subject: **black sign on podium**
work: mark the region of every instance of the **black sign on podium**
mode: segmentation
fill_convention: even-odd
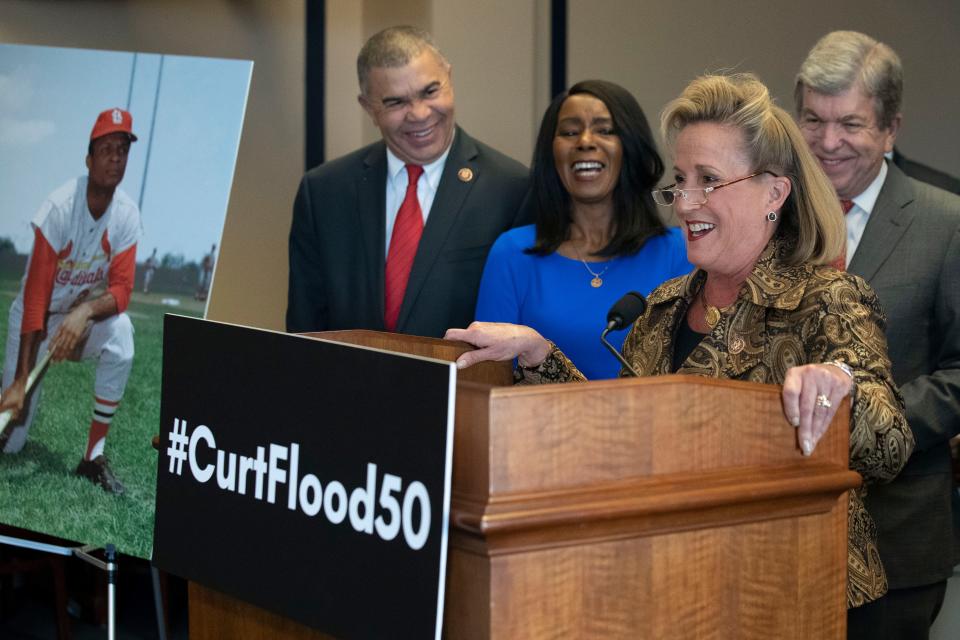
[[[153,562],[160,568],[342,638],[439,638],[443,604],[456,369],[452,363],[195,319],[168,315],[165,319],[160,453]]]

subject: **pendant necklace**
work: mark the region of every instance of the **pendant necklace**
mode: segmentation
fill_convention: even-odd
[[[583,265],[592,277],[590,283],[593,288],[598,288],[602,286],[603,282],[602,277],[612,265],[612,261],[609,261],[604,269],[598,273],[594,272],[582,257],[578,249],[574,246],[574,250],[578,258]]]
[[[705,291],[701,288],[700,295],[700,299],[704,312],[704,320],[712,331],[719,322],[722,312],[730,307],[719,308],[715,306],[708,304],[706,300]]]

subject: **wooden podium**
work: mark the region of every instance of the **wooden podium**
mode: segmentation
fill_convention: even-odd
[[[843,638],[846,630],[847,490],[860,484],[860,477],[848,469],[848,404],[844,404],[812,457],[801,456],[794,430],[783,417],[778,386],[676,376],[557,385],[513,386],[506,363],[485,363],[458,373],[453,481],[444,629],[445,638]],[[190,584],[190,635],[192,639],[326,638],[322,634],[194,583]],[[365,331],[310,334],[320,338],[452,360],[465,350],[452,342]]]

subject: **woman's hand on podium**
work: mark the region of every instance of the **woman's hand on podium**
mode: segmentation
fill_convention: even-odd
[[[527,368],[535,368],[544,361],[553,349],[553,345],[532,328],[525,326],[506,323],[472,322],[467,329],[447,329],[444,339],[462,341],[474,345],[478,349],[462,354],[456,361],[458,369],[462,369],[483,361],[500,361],[517,359],[520,366]]]
[[[834,364],[823,363],[791,367],[787,370],[782,389],[782,397],[785,415],[790,423],[798,429],[798,440],[803,453],[808,456],[812,454],[817,444],[827,430],[843,399],[850,394],[853,386],[852,373],[847,373],[848,367],[841,368]]]

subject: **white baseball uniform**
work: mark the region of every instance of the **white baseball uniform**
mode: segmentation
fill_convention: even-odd
[[[42,354],[68,312],[85,299],[94,299],[108,290],[116,300],[118,313],[93,323],[83,344],[80,358],[97,358],[94,392],[97,398],[117,403],[122,399],[134,356],[133,326],[125,312],[133,287],[137,244],[143,231],[138,206],[121,190],[117,188],[105,213],[95,221],[87,206],[87,176],[82,176],[59,187],[44,201],[31,223],[35,238],[19,294],[10,307],[3,377],[3,388],[9,386],[15,378],[21,334],[45,329],[46,333],[37,353]],[[8,425],[9,437],[4,452],[17,452],[23,447],[37,407],[41,386],[38,382],[28,399],[28,407],[19,420]]]

